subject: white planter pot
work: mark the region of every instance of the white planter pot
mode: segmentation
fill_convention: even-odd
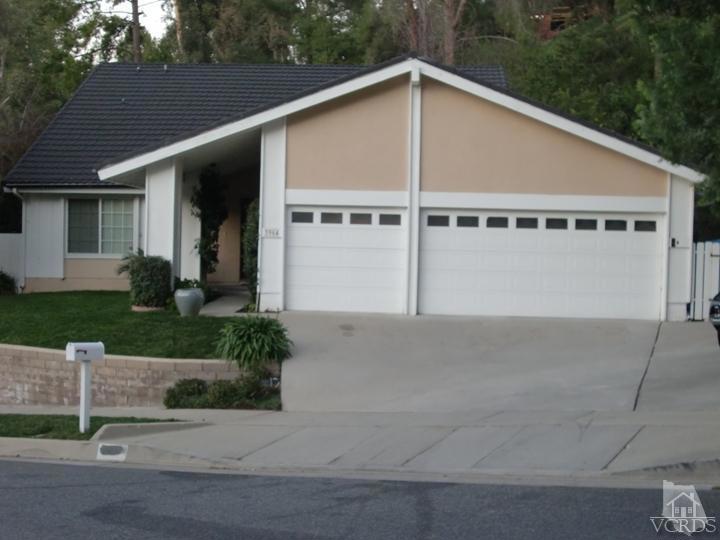
[[[177,308],[181,316],[197,316],[205,301],[204,292],[199,288],[189,288],[185,289],[177,289],[174,294],[174,297]]]

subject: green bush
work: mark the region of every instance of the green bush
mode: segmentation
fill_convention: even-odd
[[[288,336],[286,327],[277,319],[260,316],[249,315],[235,320],[226,324],[220,331],[220,337],[217,347],[217,356],[235,362],[239,368],[248,372],[258,374],[272,362],[281,362],[292,355],[290,351],[292,343]]]
[[[246,409],[254,409],[255,407],[251,401],[244,395],[242,383],[238,380],[217,380],[210,384],[208,388],[208,400],[210,408],[225,409],[231,409],[235,408]]]
[[[172,387],[168,389],[163,402],[168,409],[177,408],[249,409],[267,409],[280,410],[279,388],[270,386],[264,382],[265,373],[254,373],[245,377],[232,380],[217,380],[208,385],[205,381],[198,379],[184,379],[179,381]]]
[[[137,253],[129,254],[123,258],[123,263],[118,267],[117,274],[128,272],[130,280],[130,297],[133,305],[149,307],[164,307],[171,295],[171,279],[172,269],[169,261],[159,256],[145,256],[141,249]]]
[[[207,382],[201,379],[193,378],[191,379],[182,379],[178,381],[171,387],[166,392],[163,402],[166,408],[170,409],[177,408],[203,408],[207,407],[208,401],[208,387]]]
[[[13,295],[17,293],[17,288],[15,280],[12,276],[0,270],[0,296],[7,295]]]
[[[247,286],[251,295],[253,305],[256,301],[257,284],[258,244],[259,216],[259,202],[256,198],[246,209],[246,214],[245,225],[243,229],[242,246],[242,260],[243,272],[247,282]]]

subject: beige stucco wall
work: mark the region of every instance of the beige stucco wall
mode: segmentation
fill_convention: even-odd
[[[410,94],[408,77],[403,76],[370,88],[329,102],[289,116],[287,120],[287,187],[291,189],[376,190],[406,190],[408,174],[407,169],[408,154],[409,98]]]
[[[580,138],[436,81],[424,78],[422,82],[422,116],[421,189],[425,191],[444,192],[526,193],[549,194],[636,196],[666,196],[667,173]]]
[[[129,290],[129,283],[126,275],[117,275],[116,270],[120,263],[120,259],[66,258],[64,262],[64,278],[26,278],[24,292],[45,292],[83,290]]]

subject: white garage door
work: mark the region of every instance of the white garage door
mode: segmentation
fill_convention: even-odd
[[[286,307],[290,310],[312,310],[399,313],[403,312],[404,298],[403,278],[406,264],[405,237],[406,217],[404,211],[396,210],[291,207],[288,211],[286,257]]]
[[[660,319],[662,260],[662,217],[654,215],[623,215],[426,210],[422,213],[419,288],[419,309],[422,313],[445,314]]]

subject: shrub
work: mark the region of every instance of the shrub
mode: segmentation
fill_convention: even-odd
[[[15,280],[12,276],[0,270],[0,296],[7,295],[13,295],[17,293],[17,288]]]
[[[242,260],[243,272],[246,279],[248,288],[251,295],[253,304],[256,302],[257,282],[258,235],[259,221],[259,202],[256,198],[246,209],[246,217],[242,240]]]
[[[205,380],[193,378],[194,379],[182,379],[178,381],[171,387],[166,392],[163,402],[166,408],[170,409],[175,408],[203,408],[207,406],[208,398],[208,386]]]
[[[137,253],[127,254],[122,263],[117,270],[118,274],[128,272],[130,279],[130,297],[133,305],[152,307],[164,307],[171,294],[171,279],[172,269],[169,261],[159,256],[145,256],[141,249]]]
[[[217,380],[210,384],[208,388],[208,402],[210,408],[225,409],[239,408],[242,409],[254,409],[255,407],[252,402],[248,399],[244,393],[244,389],[240,380]]]
[[[279,320],[261,316],[245,316],[226,324],[220,331],[220,337],[216,351],[219,357],[236,362],[239,368],[245,371],[258,374],[271,362],[275,361],[280,363],[291,355],[290,350],[292,343],[288,336],[286,328]]]

